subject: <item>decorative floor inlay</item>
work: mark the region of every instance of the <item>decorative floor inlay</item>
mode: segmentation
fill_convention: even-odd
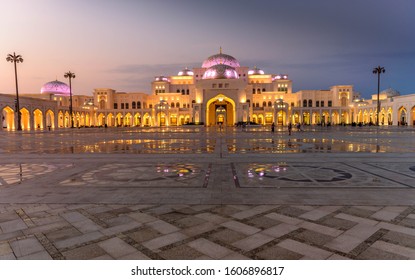
[[[48,164],[44,163],[40,164],[34,164],[27,163],[23,164],[4,164],[0,165],[0,185],[9,185],[22,182],[27,180],[32,179],[38,176],[47,174],[56,170],[71,167],[74,165],[70,164]]]
[[[210,164],[199,165],[195,164],[174,163],[170,164],[130,164],[119,163],[115,164],[106,164],[93,170],[76,177],[65,180],[59,184],[69,186],[83,186],[87,185],[100,186],[144,187],[152,188],[163,187],[189,187],[194,188],[207,187],[211,166]]]
[[[375,187],[379,188],[402,187],[406,187],[396,182],[391,182],[386,179],[354,168],[340,163],[332,163],[328,164],[322,163],[289,163],[282,162],[278,163],[257,163],[237,164],[234,172],[238,179],[238,182],[241,187],[299,187],[341,187],[345,188],[356,187]]]

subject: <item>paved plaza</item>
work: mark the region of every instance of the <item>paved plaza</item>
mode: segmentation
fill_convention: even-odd
[[[415,259],[415,130],[411,127],[306,127],[289,135],[285,128],[278,127],[273,134],[268,127],[252,126],[245,128],[207,128],[200,126],[184,126],[164,128],[88,128],[48,131],[0,132],[0,259],[300,259]]]

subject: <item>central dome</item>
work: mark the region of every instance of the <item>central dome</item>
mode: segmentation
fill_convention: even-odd
[[[225,54],[222,53],[222,50],[221,49],[219,54],[216,54],[209,57],[203,62],[202,67],[203,68],[209,68],[216,65],[221,64],[222,64],[235,68],[240,66],[239,62],[233,57],[229,55]]]
[[[56,80],[47,83],[42,86],[41,91],[42,94],[54,94],[58,95],[69,96],[70,94],[70,90],[69,86],[65,83]]]
[[[203,79],[238,79],[239,77],[236,71],[233,67],[227,65],[221,64],[217,64],[207,69],[203,76]]]

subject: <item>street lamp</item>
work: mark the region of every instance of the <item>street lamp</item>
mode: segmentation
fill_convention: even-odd
[[[17,130],[21,131],[22,130],[21,123],[21,117],[19,100],[18,89],[17,70],[16,63],[22,63],[23,61],[23,59],[21,55],[16,55],[15,52],[12,54],[8,54],[6,58],[7,61],[14,63],[15,76],[16,94],[16,109],[15,107],[17,114]]]
[[[72,92],[71,81],[74,77],[75,79],[75,73],[73,73],[70,71],[69,71],[64,74],[65,79],[66,78],[69,78],[70,97],[70,105],[69,110],[70,112],[71,128],[74,128],[74,123],[72,110],[73,110],[72,96]]]
[[[378,84],[377,101],[377,116],[376,125],[379,126],[379,122],[380,106],[380,101],[379,97],[380,93],[380,75],[381,73],[385,73],[385,68],[380,66],[377,67],[373,69],[373,74],[377,74],[378,76]]]

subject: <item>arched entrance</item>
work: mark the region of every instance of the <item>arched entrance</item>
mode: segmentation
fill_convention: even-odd
[[[41,110],[37,109],[33,111],[34,121],[34,129],[43,129],[43,114]]]
[[[25,108],[23,108],[20,110],[21,114],[21,119],[22,129],[25,130],[30,130],[30,115],[29,111]]]
[[[54,113],[53,111],[49,109],[49,110],[46,111],[46,124],[47,128],[55,128],[55,124]]]
[[[8,106],[6,106],[2,111],[2,125],[3,129],[11,130],[15,129],[14,116],[15,118],[14,110],[12,109]]]
[[[400,125],[406,125],[407,123],[407,111],[405,107],[401,107],[399,110],[398,115],[399,116],[398,120]]]
[[[233,126],[236,121],[235,112],[235,102],[230,98],[222,94],[218,94],[218,95],[208,101],[206,107],[207,108],[206,113],[206,124],[210,126],[217,125],[221,123],[227,126]]]

